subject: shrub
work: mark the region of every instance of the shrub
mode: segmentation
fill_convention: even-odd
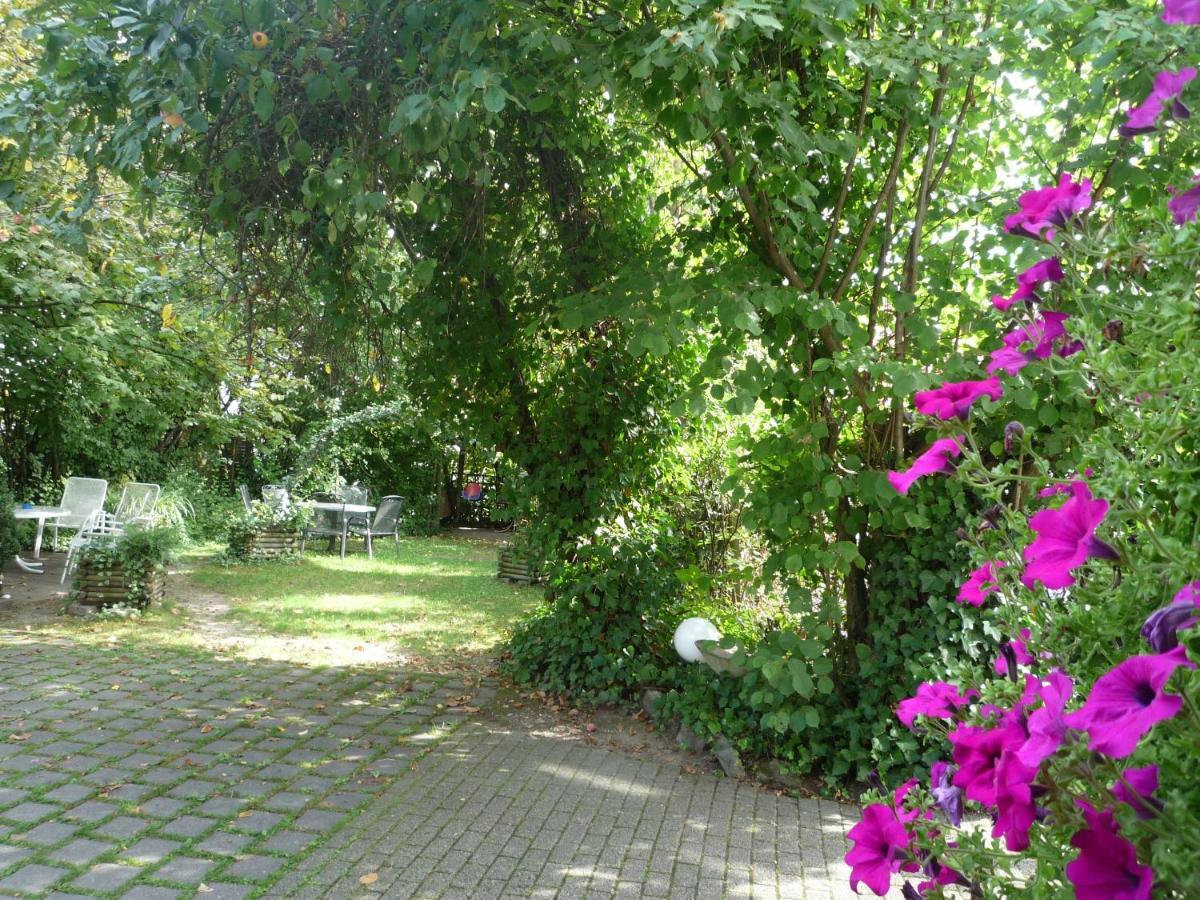
[[[153,574],[163,572],[183,540],[183,532],[176,526],[134,526],[127,528],[123,534],[93,539],[80,550],[79,572],[87,568],[100,575],[108,575],[115,579],[119,569],[129,606],[144,607],[149,600],[146,584]]]

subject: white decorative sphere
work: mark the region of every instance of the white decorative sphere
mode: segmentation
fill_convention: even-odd
[[[702,640],[720,640],[722,636],[714,624],[705,618],[694,617],[686,619],[679,624],[674,635],[674,647],[681,658],[687,662],[698,662],[702,659],[702,655],[695,642]]]

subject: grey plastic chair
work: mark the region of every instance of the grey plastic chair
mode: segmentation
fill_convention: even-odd
[[[398,551],[399,547],[399,534],[398,529],[399,519],[404,507],[404,498],[396,495],[390,495],[381,499],[373,521],[367,526],[351,524],[350,531],[354,534],[365,539],[366,547],[369,557],[373,557],[373,538],[380,537],[392,536]]]
[[[102,479],[72,477],[67,480],[62,497],[58,505],[68,511],[64,514],[46,524],[52,529],[54,550],[58,550],[58,534],[60,529],[78,530],[87,522],[93,513],[103,509],[107,494],[108,482]]]
[[[310,520],[302,531],[301,554],[304,552],[307,540],[311,536],[335,537],[340,539],[340,557],[345,558],[347,535],[347,525],[344,512],[344,503],[340,509],[333,509],[313,508]]]
[[[157,484],[148,483],[128,482],[123,488],[114,513],[115,518],[122,523],[138,522],[147,520],[151,518],[161,493],[161,487]]]

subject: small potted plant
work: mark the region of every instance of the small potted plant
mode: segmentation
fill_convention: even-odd
[[[257,502],[230,524],[228,543],[229,555],[236,558],[270,559],[294,555],[298,550],[301,533],[308,519],[308,510],[304,507],[293,505],[283,508]]]
[[[171,526],[131,526],[123,534],[94,540],[81,549],[75,583],[74,600],[80,604],[97,607],[125,606],[143,609],[153,601],[161,600],[164,593],[166,568],[181,540],[179,529]]]

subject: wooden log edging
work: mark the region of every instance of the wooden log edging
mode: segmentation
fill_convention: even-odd
[[[140,578],[138,589],[132,592],[125,577],[123,564],[118,563],[101,570],[94,567],[85,560],[80,565],[74,601],[87,606],[106,607],[117,605],[126,605],[144,608],[152,602],[161,601],[165,594],[165,574],[161,571],[150,571]]]
[[[245,538],[240,555],[256,559],[273,559],[298,554],[300,536],[298,532],[275,529],[268,529],[249,533]]]
[[[538,584],[545,581],[545,574],[538,569],[531,561],[528,555],[521,553],[514,548],[504,547],[499,552],[497,577],[510,582],[528,585]]]

